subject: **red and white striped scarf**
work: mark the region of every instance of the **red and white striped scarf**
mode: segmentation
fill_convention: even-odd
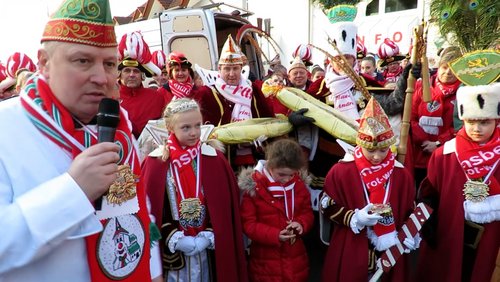
[[[295,192],[294,190],[295,184],[298,180],[298,176],[296,173],[291,180],[286,183],[281,183],[274,180],[270,173],[265,167],[265,161],[260,161],[254,169],[254,173],[253,176],[255,181],[260,183],[264,183],[265,187],[271,194],[275,198],[284,198],[285,211],[288,221],[292,221],[294,217]]]
[[[354,153],[354,158],[356,166],[359,172],[364,187],[362,188],[367,190],[369,202],[373,204],[387,204],[390,197],[391,188],[388,182],[392,174],[395,164],[395,155],[390,151],[382,162],[377,165],[373,165],[363,154],[360,147],[356,146]],[[383,225],[380,222],[373,226],[374,233],[378,236],[395,231],[395,227],[394,223],[387,225]]]
[[[74,158],[88,147],[97,143],[97,136],[85,130],[75,128],[73,116],[53,94],[44,77],[40,75],[33,75],[27,82],[25,89],[21,94],[21,104],[32,122],[39,131]],[[146,205],[146,194],[141,182],[137,182],[136,188],[139,205],[139,210],[136,215],[141,223],[144,234],[144,243],[141,247],[142,254],[138,266],[127,276],[122,281],[150,281],[149,259],[150,255],[150,246],[149,227],[150,221]],[[120,121],[118,125],[115,140],[121,147],[119,164],[128,164],[132,169],[135,175],[141,175],[139,159],[133,146],[131,130],[128,126],[127,119],[120,110]],[[116,281],[110,278],[99,259],[100,245],[114,245],[113,241],[102,242],[108,237],[101,232],[86,237],[87,255],[91,277],[91,281]],[[114,224],[116,217],[100,221],[103,225]]]
[[[194,86],[192,82],[191,77],[188,77],[187,81],[183,83],[176,81],[178,80],[170,79],[168,80],[168,84],[171,92],[174,97],[179,98],[184,98],[189,97],[193,87]]]

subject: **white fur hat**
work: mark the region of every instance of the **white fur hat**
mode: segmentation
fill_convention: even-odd
[[[456,96],[458,107],[459,118],[462,120],[467,119],[500,119],[500,83],[494,83],[489,85],[471,86],[461,86],[458,90]]]
[[[332,24],[330,29],[328,33],[331,39],[337,46],[340,52],[344,55],[351,55],[356,58],[357,54],[357,34],[358,26],[353,22],[337,22]],[[341,55],[335,50],[330,53],[334,56]]]

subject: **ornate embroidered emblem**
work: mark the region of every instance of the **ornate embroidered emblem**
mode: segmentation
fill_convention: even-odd
[[[126,165],[118,165],[118,177],[113,183],[110,187],[107,196],[107,201],[110,203],[119,205],[126,201],[131,199],[136,196],[136,177],[133,173],[129,165],[125,164]]]
[[[388,204],[375,204],[371,209],[372,213],[377,213],[382,216],[382,218],[378,220],[378,223],[385,226],[388,226],[394,223],[394,219],[392,209],[390,205]]]
[[[475,181],[469,179],[464,185],[464,190],[463,188],[464,195],[466,200],[468,200],[472,202],[482,202],[488,195],[489,197],[489,189],[488,185],[483,182]]]
[[[200,227],[203,223],[206,213],[205,206],[201,204],[200,198],[188,198],[181,201],[179,208],[180,209],[179,222],[182,227],[186,229],[190,227]]]
[[[100,236],[97,246],[97,258],[101,269],[105,275],[111,279],[116,280],[122,279],[131,274],[137,267],[142,256],[145,240],[145,235],[143,227],[139,219],[136,215],[124,215],[108,220],[105,224],[104,229]]]
[[[439,109],[441,105],[438,101],[434,101],[427,103],[427,109],[429,112],[433,112]]]

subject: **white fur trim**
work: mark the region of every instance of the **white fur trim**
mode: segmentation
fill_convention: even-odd
[[[488,223],[500,220],[500,195],[495,195],[487,197],[483,202],[472,202],[468,200],[465,200],[463,205],[465,214],[465,219],[478,223]]]
[[[155,149],[147,155],[149,156],[157,158],[162,157],[164,148],[164,145],[160,145],[159,147]]]
[[[357,48],[356,39],[358,28],[356,24],[352,22],[338,22],[333,24],[329,27],[327,32],[331,39],[335,41],[340,52],[344,55],[351,55],[356,57],[357,53],[356,46]],[[334,50],[330,53],[334,56],[338,56],[338,51]],[[342,35],[345,30],[346,38],[344,39]]]
[[[446,155],[446,154],[455,153],[456,151],[456,140],[455,138],[446,142],[445,142],[443,150],[443,154]]]
[[[399,241],[397,237],[397,232],[395,231],[385,234],[381,236],[377,236],[372,229],[373,228],[369,228],[368,227],[367,232],[368,237],[376,250],[381,251],[387,250],[389,248],[399,243]]]
[[[500,83],[494,83],[489,85],[473,86],[462,86],[457,90],[456,97],[458,108],[459,119],[496,119],[500,118]]]

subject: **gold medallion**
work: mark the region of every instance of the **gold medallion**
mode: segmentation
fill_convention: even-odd
[[[112,204],[116,204],[120,205],[126,201],[130,200],[136,196],[136,183],[137,177],[133,173],[130,166],[127,164],[118,166],[117,178],[110,187],[107,196],[107,201]]]
[[[203,223],[205,215],[205,209],[201,202],[199,198],[189,198],[181,200],[179,211],[180,209],[179,221],[181,225],[185,228],[192,227],[200,227]]]
[[[464,185],[464,190],[463,188],[464,195],[466,200],[468,200],[472,202],[482,202],[485,198],[489,196],[489,189],[488,185],[483,182],[475,181],[469,179]]]

